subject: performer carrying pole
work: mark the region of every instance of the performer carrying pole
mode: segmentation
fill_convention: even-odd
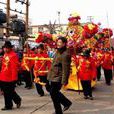
[[[112,63],[113,61],[114,63],[113,54],[111,43],[111,38],[109,29],[108,30],[108,32],[110,45],[111,57],[112,55],[111,59]],[[114,68],[113,70],[114,66],[112,64],[112,78],[113,80]],[[109,28],[109,21],[108,16],[108,11],[107,14],[107,20],[108,28]]]

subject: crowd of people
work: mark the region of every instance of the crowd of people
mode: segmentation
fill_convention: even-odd
[[[18,85],[25,84],[25,88],[28,89],[32,89],[33,83],[35,83],[37,93],[42,98],[45,94],[42,86],[45,86],[46,89],[49,93],[51,97],[54,107],[55,111],[54,114],[63,114],[64,111],[68,110],[72,103],[68,98],[64,96],[62,92],[60,91],[62,87],[66,86],[68,84],[69,76],[70,72],[71,74],[71,58],[75,58],[75,63],[77,70],[77,76],[81,83],[83,89],[84,99],[88,99],[92,100],[94,99],[92,93],[91,81],[93,80],[100,81],[101,79],[101,67],[104,71],[105,81],[108,86],[112,85],[111,84],[111,80],[113,79],[113,74],[114,56],[114,52],[112,48],[110,50],[109,48],[105,49],[93,49],[83,48],[81,52],[74,55],[73,54],[72,56],[70,51],[67,47],[67,39],[64,37],[59,37],[57,40],[57,44],[56,49],[51,49],[50,47],[46,47],[45,44],[41,43],[36,47],[33,49],[30,48],[29,44],[25,44],[24,49],[20,51],[16,52],[15,51],[10,41],[6,41],[1,50],[0,51],[0,88],[2,93],[4,97],[4,107],[0,110],[12,110],[13,106],[13,102],[16,104],[17,108],[20,108],[22,99],[16,92],[15,87]],[[63,110],[62,108],[61,104],[62,106],[63,104]]]

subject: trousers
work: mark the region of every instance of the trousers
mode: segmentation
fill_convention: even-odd
[[[5,106],[7,108],[12,108],[13,106],[13,102],[16,104],[18,104],[21,100],[20,96],[16,93],[15,89],[16,85],[15,87],[16,82],[0,82],[1,90],[3,91]]]
[[[62,85],[60,82],[50,82],[50,91],[51,99],[52,99],[55,110],[55,114],[63,114],[61,105],[63,105],[65,107],[69,105],[70,103],[71,105],[71,101],[67,98],[60,92]]]

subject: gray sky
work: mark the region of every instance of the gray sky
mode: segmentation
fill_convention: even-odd
[[[50,19],[51,20],[53,24],[56,19],[56,23],[58,23],[58,13],[56,12],[60,11],[60,19],[61,23],[68,23],[68,20],[67,20],[69,16],[72,12],[77,12],[81,17],[81,21],[79,22],[87,22],[87,16],[93,16],[94,20],[92,21],[96,23],[101,22],[101,26],[106,27],[110,26],[108,27],[114,28],[114,7],[113,0],[29,0],[30,2],[30,14],[29,12],[30,21],[31,21],[33,25],[44,24],[48,24]],[[24,13],[25,6],[20,4],[21,3],[17,3],[13,2],[16,0],[11,0],[11,8],[15,8],[20,11],[21,10],[23,10]],[[0,8],[5,8],[3,7],[5,6],[0,4]],[[7,0],[0,0],[1,2],[5,2]],[[107,16],[108,14],[108,18],[107,20]],[[109,20],[109,25],[108,23]],[[13,11],[12,13],[14,13]],[[5,9],[4,10],[5,12]]]
[[[30,16],[33,16],[34,18],[31,17],[33,24],[40,23],[48,23],[51,19],[53,23],[55,19],[58,23],[58,17],[57,12],[60,11],[61,13],[61,23],[68,23],[68,20],[67,20],[69,16],[72,12],[78,12],[81,17],[81,22],[86,22],[87,20],[87,16],[93,16],[95,24],[96,23],[101,22],[102,24],[102,26],[108,26],[107,17],[107,13],[108,15],[108,21],[110,22],[109,25],[110,26],[114,28],[114,15],[113,10],[114,12],[114,7],[113,0],[31,0],[30,12]]]

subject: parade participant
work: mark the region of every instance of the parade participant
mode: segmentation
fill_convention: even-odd
[[[55,53],[54,49],[49,47],[48,46],[48,51],[47,51],[50,58],[53,58]]]
[[[93,56],[92,56],[95,60],[96,65],[97,69],[97,81],[100,81],[101,77],[101,65],[103,61],[103,54],[102,50],[101,50],[97,48],[96,48]]]
[[[21,64],[22,69],[22,73],[24,77],[25,85],[26,83],[25,88],[30,89],[32,88],[32,78],[31,73],[32,75],[31,71],[33,64],[34,63],[30,62],[32,61],[24,58],[32,57],[32,52],[31,52],[29,44],[26,44],[24,48],[23,56]]]
[[[1,72],[2,62],[2,61],[4,53],[3,46],[0,50],[0,70]],[[1,86],[0,88],[0,95],[4,94],[3,93],[1,90]]]
[[[91,100],[93,100],[92,92],[91,81],[94,80],[95,80],[96,76],[96,68],[95,63],[92,57],[90,57],[90,51],[91,50],[87,49],[83,52],[83,55],[78,59],[76,65],[77,63],[77,68],[78,72],[77,75],[80,80],[81,80],[81,84],[83,89],[84,99],[88,99],[89,98]]]
[[[2,60],[4,53],[3,46],[0,50],[0,70],[1,72]]]
[[[102,68],[103,66],[104,73],[106,84],[110,86],[111,85],[112,75],[112,70],[113,64],[114,62],[112,58],[113,58],[113,54],[112,56],[110,49],[108,47],[105,51],[103,61]]]
[[[0,73],[0,82],[1,88],[3,92],[4,97],[5,107],[0,110],[11,110],[13,107],[13,100],[16,105],[18,109],[19,107],[20,109],[21,104],[21,100],[20,96],[16,93],[15,89],[15,85],[18,78],[18,65],[19,63],[18,58],[16,54],[13,50],[12,47],[14,46],[12,46],[10,41],[6,41],[4,45],[4,51],[5,53],[3,57],[2,63],[2,67]]]
[[[0,56],[3,56],[4,54],[4,52],[3,47],[4,49],[3,45],[2,48],[0,50]]]
[[[66,47],[67,41],[68,40],[64,37],[59,37],[57,41],[57,51],[54,58],[51,68],[48,74],[48,78],[50,85],[50,92],[51,98],[53,102],[55,110],[55,113],[53,114],[63,114],[63,111],[68,110],[72,103],[72,102],[63,95],[60,91],[62,86],[64,86],[68,84],[68,80],[70,72],[71,56]],[[64,107],[62,111],[61,103]]]
[[[38,78],[39,78],[40,82],[46,83],[46,85],[45,86],[47,91],[49,92],[49,84],[47,78],[47,72],[45,71],[48,71],[50,67],[51,63],[50,61],[40,60],[35,60],[33,71],[34,73],[35,79]],[[44,45],[43,44],[39,44],[38,48],[37,46],[38,52],[36,55],[36,57],[41,58],[49,58],[48,54],[46,53],[44,49]],[[37,91],[37,92],[40,96],[44,96],[44,92],[41,84],[37,83],[35,83]]]

